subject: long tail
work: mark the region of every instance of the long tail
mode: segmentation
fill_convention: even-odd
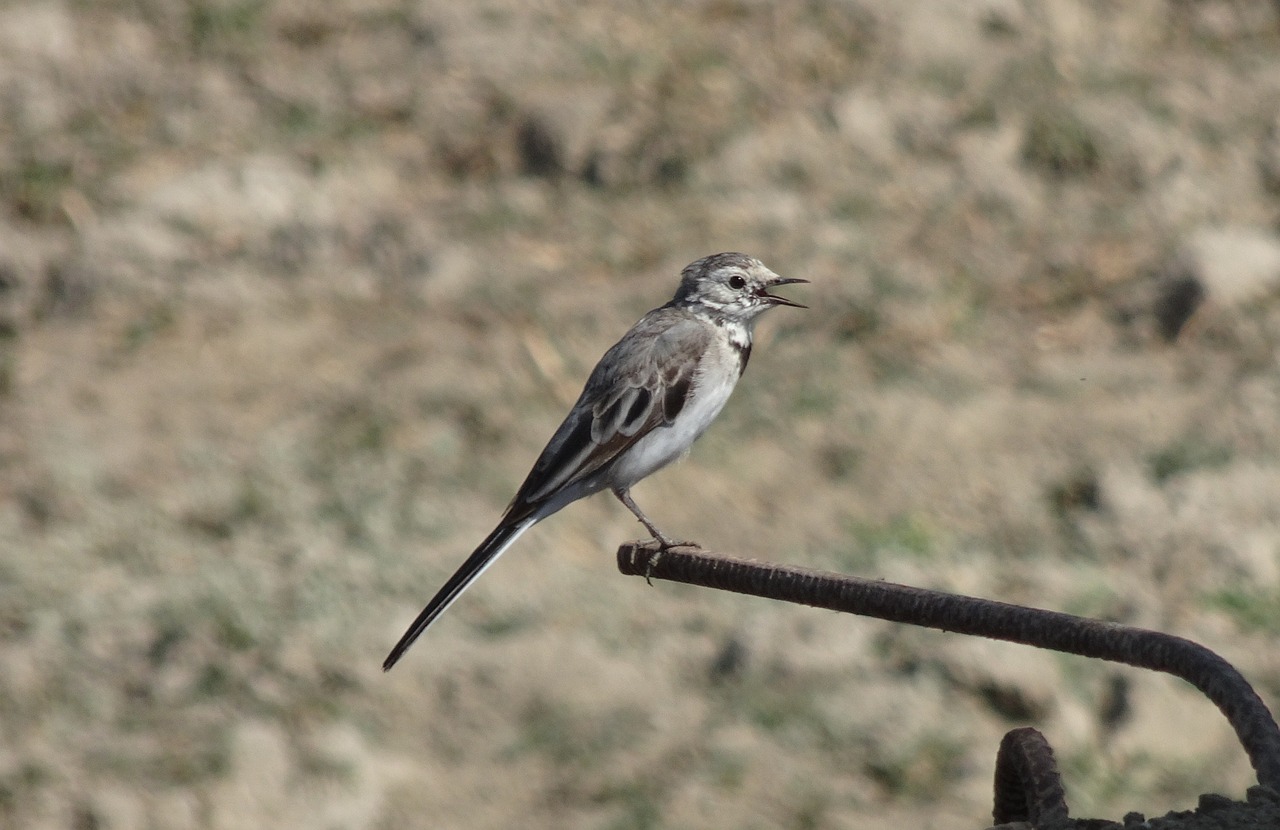
[[[501,523],[478,547],[430,600],[388,655],[382,666],[384,671],[390,670],[413,643],[463,592],[480,575],[526,530],[537,521],[531,517],[513,524]]]

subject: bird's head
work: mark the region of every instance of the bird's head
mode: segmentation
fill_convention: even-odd
[[[673,301],[674,305],[747,324],[769,308],[782,305],[805,309],[804,305],[770,293],[770,289],[783,285],[809,282],[803,279],[780,277],[755,258],[741,253],[728,252],[709,256],[693,262],[682,271],[682,279]]]

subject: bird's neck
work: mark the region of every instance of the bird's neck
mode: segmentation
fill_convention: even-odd
[[[725,336],[729,345],[738,356],[739,360],[738,372],[739,376],[744,372],[752,350],[754,319],[743,320],[741,317],[728,315],[719,310],[699,304],[686,307],[689,312],[715,325]]]
[[[715,322],[723,328],[728,337],[730,344],[739,350],[750,350],[753,337],[752,325],[738,320],[728,320],[723,318]]]
[[[723,310],[711,307],[701,303],[692,303],[682,307],[690,313],[715,325],[725,332],[730,342],[735,348],[749,350],[752,342],[755,319],[743,320],[741,316],[727,314]]]

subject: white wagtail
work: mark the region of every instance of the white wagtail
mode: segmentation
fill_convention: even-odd
[[[683,270],[680,284],[671,302],[646,314],[596,365],[575,405],[542,452],[498,524],[424,608],[383,662],[388,671],[427,627],[527,529],[573,502],[607,488],[626,506],[665,549],[677,545],[647,518],[628,494],[632,485],[684,455],[719,414],[748,363],[755,321],[764,311],[779,305],[807,307],[767,292],[771,288],[808,280],[781,278],[753,257],[729,251],[697,260]]]

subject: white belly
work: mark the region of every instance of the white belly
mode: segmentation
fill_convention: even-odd
[[[671,425],[657,428],[643,437],[620,457],[611,470],[609,487],[624,489],[686,454],[695,440],[706,430],[719,414],[735,387],[739,374],[736,370],[736,355],[718,355],[713,353],[705,357],[695,376],[690,398]],[[735,371],[706,374],[705,367],[712,360],[723,366],[735,366]]]

